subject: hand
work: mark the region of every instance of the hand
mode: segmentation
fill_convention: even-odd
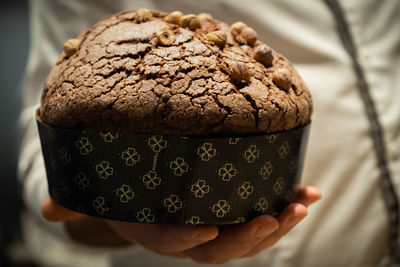
[[[277,218],[267,215],[262,215],[247,223],[234,225],[220,226],[193,226],[171,225],[144,224],[107,220],[103,220],[118,238],[134,243],[138,243],[147,248],[160,254],[168,255],[178,257],[190,258],[199,263],[225,263],[233,259],[252,256],[273,245],[303,219],[307,216],[307,206],[315,202],[321,198],[321,193],[316,187],[306,187],[300,190],[300,197],[297,203],[290,204]],[[88,217],[78,213],[65,209],[49,198],[42,204],[42,212],[45,218],[51,221],[67,221],[72,225],[81,223],[84,217],[96,220],[101,220]],[[78,236],[82,235],[83,231],[79,231]],[[87,226],[93,229],[93,226]]]

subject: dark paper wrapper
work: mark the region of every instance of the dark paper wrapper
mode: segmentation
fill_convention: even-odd
[[[183,137],[139,134],[121,135],[107,132],[89,134],[82,131],[56,128],[42,123],[37,120],[47,174],[50,195],[59,203],[69,209],[92,216],[109,219],[145,223],[198,225],[203,224],[229,224],[246,222],[261,214],[277,215],[290,203],[296,199],[295,189],[299,183],[308,134],[309,126],[302,127],[288,131],[263,135],[227,138],[215,137]]]

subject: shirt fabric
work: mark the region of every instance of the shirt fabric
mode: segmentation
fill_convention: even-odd
[[[343,46],[336,28],[335,18],[323,0],[296,1],[292,0],[248,0],[192,0],[146,0],[129,1],[85,0],[44,0],[31,2],[31,43],[24,84],[24,109],[21,116],[21,123],[24,132],[19,163],[19,174],[23,189],[23,196],[29,212],[25,214],[23,223],[27,249],[43,266],[177,266],[199,266],[192,261],[160,256],[137,245],[129,248],[117,250],[94,249],[78,244],[70,239],[64,231],[63,223],[51,223],[44,220],[40,213],[41,202],[48,196],[46,177],[34,116],[46,76],[57,59],[66,40],[75,37],[102,17],[126,9],[145,7],[170,12],[177,9],[185,13],[211,13],[215,18],[231,23],[241,19],[256,30],[260,39],[288,58],[306,82],[313,96],[314,110],[310,135],[301,184],[317,186],[323,192],[323,199],[309,208],[309,216],[275,245],[253,257],[232,261],[222,266],[268,266],[277,267],[302,266],[306,267],[355,266],[389,266],[388,218],[380,185],[380,174],[370,133],[370,125],[359,93],[351,59]],[[400,192],[400,18],[400,2],[396,0],[359,0],[347,1],[341,0],[341,5],[358,52],[358,59],[364,72],[383,131],[389,167],[396,190]]]

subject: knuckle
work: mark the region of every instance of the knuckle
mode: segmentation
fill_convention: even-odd
[[[184,233],[177,235],[179,234],[167,235],[163,236],[157,239],[157,241],[153,242],[152,247],[158,250],[158,251],[170,253],[171,252],[181,251],[190,248],[195,245],[199,243],[198,239],[199,233],[196,231],[189,231]]]
[[[187,229],[185,232],[180,235],[179,236],[180,240],[185,243],[194,245],[204,243],[215,238],[218,233],[213,233],[212,230],[204,228],[199,228],[195,228]]]
[[[168,239],[170,238],[163,237],[157,240],[153,240],[150,242],[146,242],[148,243],[144,246],[158,253],[169,253],[177,251],[181,248],[180,247],[176,242],[172,242]]]
[[[187,231],[185,231],[185,233],[179,236],[180,240],[184,243],[196,243],[201,235],[201,231],[196,229],[191,229]]]
[[[253,248],[254,246],[253,242],[247,241],[249,242],[242,242],[240,245],[241,250],[243,251],[247,251]]]

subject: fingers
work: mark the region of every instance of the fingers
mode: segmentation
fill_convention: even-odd
[[[105,220],[112,229],[119,236],[128,241],[140,243],[141,245],[158,253],[175,257],[190,257],[194,260],[201,263],[224,263],[232,259],[242,257],[252,256],[273,245],[282,237],[286,234],[307,215],[307,207],[321,198],[321,193],[317,188],[308,186],[300,189],[298,202],[288,206],[280,216],[276,219],[268,215],[263,215],[258,217],[246,224],[234,225],[220,227],[220,234],[217,226],[192,226],[170,225],[144,224]],[[49,197],[42,204],[42,213],[45,218],[50,221],[69,221],[87,216],[66,209]]]
[[[170,225],[145,224],[114,221],[108,221],[107,222],[114,231],[122,237],[130,241],[139,243],[143,246],[161,254],[173,255],[173,254],[196,246],[214,239],[218,236],[218,228],[215,226],[192,226]],[[183,257],[185,255],[177,253]]]
[[[234,258],[237,258],[247,253],[260,242],[265,238],[278,229],[279,225],[277,220],[271,216],[267,215],[263,215],[256,218],[250,222],[245,224],[225,226],[221,227],[221,231],[218,237],[211,242],[206,243],[185,251],[187,255],[197,262],[202,263],[210,263],[219,264],[224,263]]]
[[[85,215],[81,214],[65,208],[59,204],[52,198],[51,197],[47,197],[43,202],[41,208],[42,215],[49,221],[55,222],[72,220],[80,218],[85,217]]]
[[[88,216],[85,217],[73,220],[70,220],[64,223],[65,229],[69,236],[69,237],[78,242],[86,245],[98,247],[112,248],[113,247],[124,247],[133,244],[122,238],[115,233],[104,220]]]
[[[302,189],[301,190],[299,198],[297,201],[298,203],[302,204],[307,207],[308,206],[319,200],[322,196],[321,192],[318,188],[310,186],[307,186]]]
[[[243,256],[247,257],[252,256],[267,248],[268,248],[275,244],[281,238],[285,235],[296,225],[303,219],[307,216],[307,208],[303,205],[298,203],[294,203],[285,208],[283,213],[278,216],[279,225],[279,229],[267,237],[250,251]]]

